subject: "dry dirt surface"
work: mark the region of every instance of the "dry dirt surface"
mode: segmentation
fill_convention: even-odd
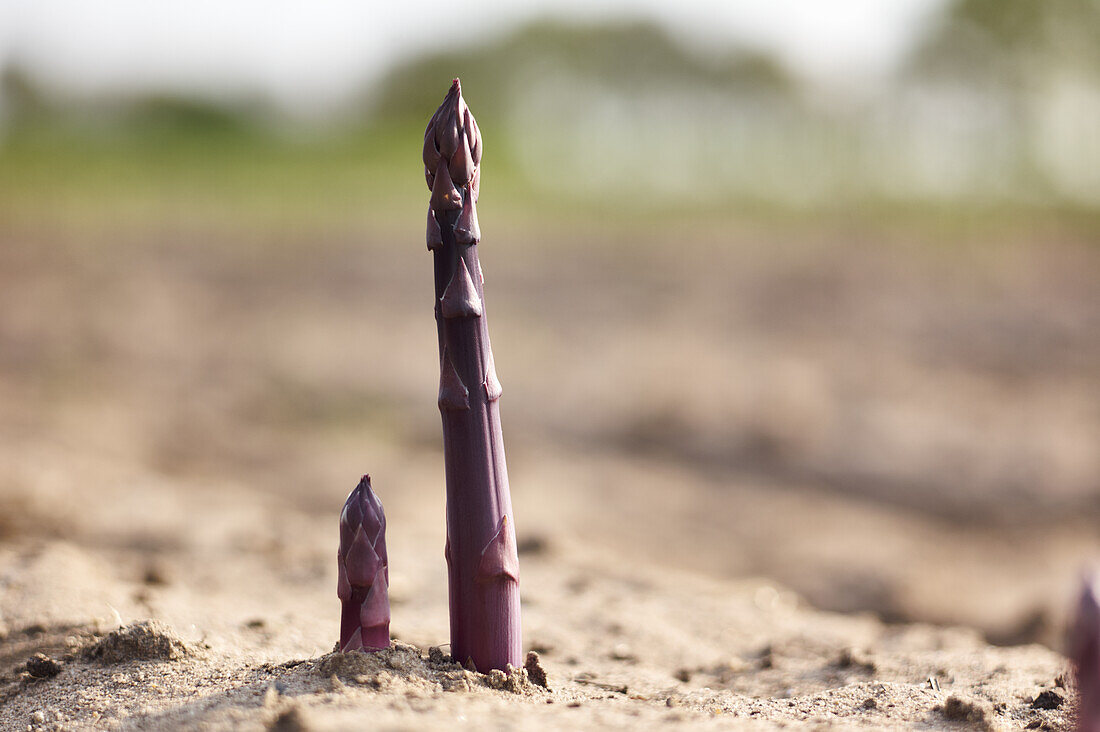
[[[1079,569],[1100,550],[1100,338],[1100,249],[1058,232],[960,242],[946,252],[899,235],[739,235],[718,248],[706,231],[672,249],[662,240],[536,242],[511,248],[487,238],[483,255],[521,553],[525,648],[536,653],[525,670],[485,676],[464,670],[448,658],[442,479],[429,257],[411,230],[405,247],[356,232],[72,232],[0,228],[0,729],[305,729],[763,727],[1072,728],[1075,694],[1060,634]],[[388,510],[394,649],[376,654],[332,654],[338,628],[335,570],[337,512],[364,471]]]
[[[878,728],[901,725],[939,729],[964,721],[978,728],[1069,728],[1074,699],[1065,659],[1043,647],[990,648],[973,631],[917,625],[888,626],[873,618],[831,615],[807,608],[794,594],[764,581],[718,582],[663,572],[626,572],[588,563],[572,553],[546,549],[524,558],[526,645],[533,649],[525,669],[483,675],[467,671],[428,640],[445,638],[446,607],[435,594],[413,591],[442,577],[430,564],[403,572],[404,589],[394,596],[395,635],[413,640],[376,654],[324,652],[334,629],[332,593],[324,582],[291,582],[269,557],[245,557],[233,581],[214,588],[200,579],[211,573],[190,550],[161,568],[176,579],[153,584],[68,543],[49,542],[3,557],[5,592],[3,612],[17,623],[7,628],[0,660],[0,725],[5,729],[277,729],[552,728],[645,728],[674,723],[698,727],[774,727],[804,724]],[[118,618],[145,615],[172,619],[135,621],[116,628]],[[103,609],[111,618],[88,618],[88,609]]]

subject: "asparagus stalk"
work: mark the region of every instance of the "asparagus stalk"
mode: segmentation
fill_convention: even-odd
[[[1099,577],[1087,575],[1084,579],[1075,621],[1070,637],[1069,655],[1075,664],[1078,694],[1078,729],[1082,732],[1100,732],[1100,594]]]
[[[459,79],[455,79],[446,97],[426,127],[423,152],[426,180],[431,193],[427,222],[427,246],[434,253],[435,307],[441,368],[438,402],[442,417],[447,503],[447,544],[445,552],[449,571],[449,600],[452,656],[482,672],[522,665],[518,561],[498,403],[502,391],[494,366],[485,316],[483,278],[478,256],[480,234],[475,205],[478,200],[482,143],[478,127],[462,97]]]
[[[369,475],[364,475],[358,485],[348,496],[340,517],[340,545],[338,553],[338,582],[337,593],[342,603],[340,646],[342,651],[360,650],[369,651],[385,649],[390,647],[389,627],[390,613],[388,594],[388,559],[385,541],[386,520],[381,503],[372,489]]]

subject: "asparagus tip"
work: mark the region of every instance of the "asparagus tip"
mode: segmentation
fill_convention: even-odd
[[[378,650],[389,647],[388,557],[385,542],[385,517],[382,505],[372,488],[369,474],[364,474],[358,484],[349,494],[340,516],[340,544],[338,554],[338,575],[337,594],[342,604],[340,647],[342,651],[359,650]]]
[[[425,182],[432,192],[431,210],[437,214],[464,208],[464,201],[469,198],[462,228],[467,243],[477,243],[469,240],[480,238],[472,205],[478,198],[479,184],[479,165],[481,158],[481,137],[476,122],[462,98],[460,80],[456,77],[440,105],[430,119],[425,130],[422,159],[424,164]]]

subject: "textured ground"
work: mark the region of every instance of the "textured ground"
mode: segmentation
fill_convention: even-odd
[[[1100,250],[1062,231],[985,234],[929,247],[936,234],[754,233],[681,232],[676,248],[663,236],[563,237],[511,247],[522,233],[487,236],[483,255],[520,542],[526,648],[538,651],[551,687],[471,675],[427,654],[446,639],[442,474],[428,256],[410,231],[408,244],[351,231],[72,231],[6,227],[0,240],[0,728],[352,728],[368,719],[382,727],[597,727],[789,725],[946,727],[962,722],[988,726],[1065,728],[1073,696],[1057,647],[1078,571],[1100,549],[1100,338]],[[394,636],[406,646],[372,658],[329,656],[336,635],[335,528],[339,507],[361,472],[370,472],[389,515]]]
[[[67,543],[46,542],[4,554],[4,616],[14,620],[3,643],[0,723],[4,728],[61,729],[99,728],[353,729],[365,722],[380,728],[468,727],[474,729],[537,726],[562,729],[603,726],[643,728],[675,721],[691,725],[772,727],[805,722],[841,726],[941,728],[964,717],[981,726],[1068,728],[1073,701],[1066,662],[1055,653],[1039,646],[990,648],[972,631],[916,625],[888,626],[868,616],[841,616],[808,609],[794,594],[764,581],[718,582],[669,572],[625,570],[625,559],[604,553],[598,567],[571,552],[547,548],[523,556],[526,646],[537,649],[549,690],[520,675],[511,679],[468,673],[439,652],[429,659],[430,644],[445,639],[445,606],[434,587],[443,575],[432,563],[402,567],[394,597],[395,635],[414,643],[377,655],[327,653],[335,627],[330,584],[282,566],[287,554],[219,547],[235,564],[211,556],[216,546],[180,548],[150,576]],[[327,526],[303,519],[295,527],[295,537],[311,537],[320,562]],[[161,618],[159,622],[117,628],[119,618]],[[56,663],[27,663],[38,652]]]

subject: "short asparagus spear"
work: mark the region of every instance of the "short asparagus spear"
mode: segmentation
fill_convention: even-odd
[[[340,517],[340,545],[338,555],[338,595],[342,603],[340,645],[341,651],[362,650],[367,651],[384,649],[390,646],[389,628],[390,612],[388,597],[388,560],[385,541],[386,520],[381,503],[372,489],[369,475],[364,475],[358,485],[348,496]]]
[[[423,152],[426,181],[432,192],[427,222],[427,245],[434,255],[435,303],[441,370],[438,404],[442,416],[447,502],[447,547],[452,655],[463,664],[472,663],[480,672],[522,665],[517,553],[498,403],[502,391],[494,366],[485,316],[483,278],[478,254],[480,235],[475,205],[478,200],[482,143],[478,127],[462,97],[457,78],[426,127]]]
[[[1100,732],[1100,590],[1099,579],[1095,576],[1085,576],[1083,583],[1075,620],[1070,639],[1069,653],[1076,666],[1079,705],[1078,712],[1078,729],[1082,732]]]

